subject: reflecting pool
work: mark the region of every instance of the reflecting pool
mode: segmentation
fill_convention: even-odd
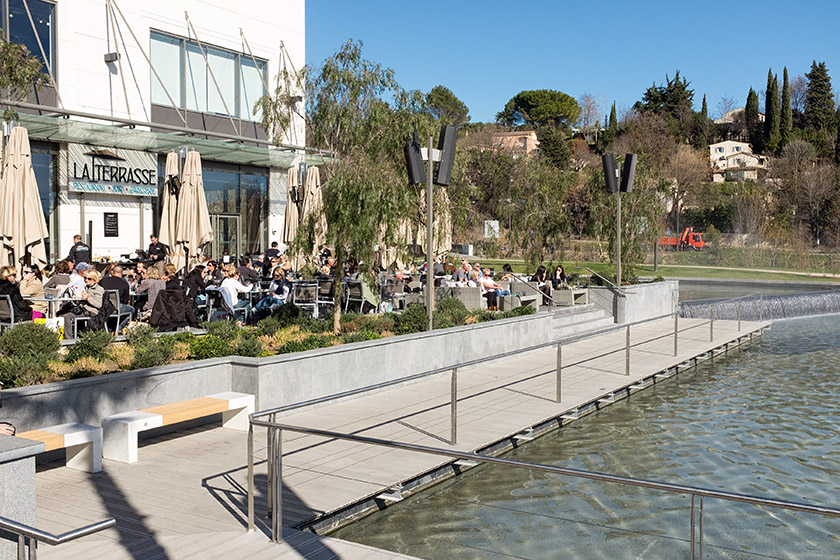
[[[840,500],[840,315],[777,321],[760,342],[708,362],[564,427],[509,454],[515,459],[839,508]],[[333,536],[428,559],[477,558],[660,559],[689,558],[690,497],[496,466],[482,466],[336,532]],[[704,559],[776,558],[805,559],[840,558],[840,520],[706,498],[704,505]]]

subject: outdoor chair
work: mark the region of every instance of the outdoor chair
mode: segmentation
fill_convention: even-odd
[[[317,302],[318,306],[323,306],[327,307],[334,306],[335,280],[331,279],[327,280],[318,280]]]
[[[106,290],[105,292],[111,303],[114,306],[115,312],[108,317],[108,320],[114,320],[114,335],[119,335],[120,325],[125,318],[130,318],[130,313],[121,313],[121,303],[119,299],[119,292],[116,290]]]
[[[207,321],[213,321],[224,320],[228,319],[237,320],[237,314],[242,315],[241,321],[247,321],[248,308],[242,308],[232,309],[225,300],[219,288],[214,286],[208,286],[206,289],[207,301],[206,299]]]
[[[0,295],[0,334],[5,329],[15,325],[14,309],[11,302],[11,296],[7,295]]]
[[[345,313],[349,308],[351,303],[358,303],[359,311],[361,313],[364,302],[362,283],[358,281],[354,282],[349,282],[345,284]]]
[[[319,286],[317,283],[303,282],[297,282],[293,284],[292,295],[294,305],[304,310],[310,310],[313,317],[318,318],[318,294]]]

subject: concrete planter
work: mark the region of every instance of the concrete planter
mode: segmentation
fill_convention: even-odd
[[[2,392],[3,404],[0,419],[11,422],[21,431],[71,422],[99,425],[103,417],[121,412],[130,411],[226,391],[255,394],[257,410],[292,404],[401,378],[458,363],[546,342],[551,339],[554,317],[550,314],[537,314],[424,333],[420,333],[264,358],[229,357],[204,360],[7,390]]]
[[[614,316],[616,323],[629,323],[658,317],[676,311],[677,295],[679,288],[679,282],[675,280],[632,285],[623,287],[624,294],[619,293],[614,287],[589,287],[589,293],[590,301]]]

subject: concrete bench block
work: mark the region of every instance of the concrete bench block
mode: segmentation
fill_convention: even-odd
[[[66,466],[84,472],[96,473],[102,471],[103,441],[103,431],[101,427],[78,423],[69,423],[21,433],[17,436],[35,441],[42,441],[45,445],[45,451],[49,451],[64,448],[66,453]]]
[[[128,463],[135,463],[138,459],[138,433],[150,429],[163,426],[163,416],[156,414],[152,414],[139,411],[134,411],[113,415],[105,418],[102,425],[104,438],[103,443],[103,454],[105,458]]]
[[[207,398],[214,398],[228,401],[229,410],[222,413],[223,421],[223,427],[243,431],[247,431],[249,427],[249,416],[255,412],[255,396],[251,394],[247,394],[232,392],[225,392],[211,395]]]

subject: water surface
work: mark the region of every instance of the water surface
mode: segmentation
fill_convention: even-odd
[[[576,468],[840,508],[840,315],[778,321],[760,342],[652,387],[512,452],[509,456],[525,461]],[[664,559],[689,557],[689,497],[496,466],[482,466],[345,528],[333,536],[428,559],[475,558]],[[805,559],[840,558],[840,520],[708,499],[704,502],[704,559],[778,558]]]

